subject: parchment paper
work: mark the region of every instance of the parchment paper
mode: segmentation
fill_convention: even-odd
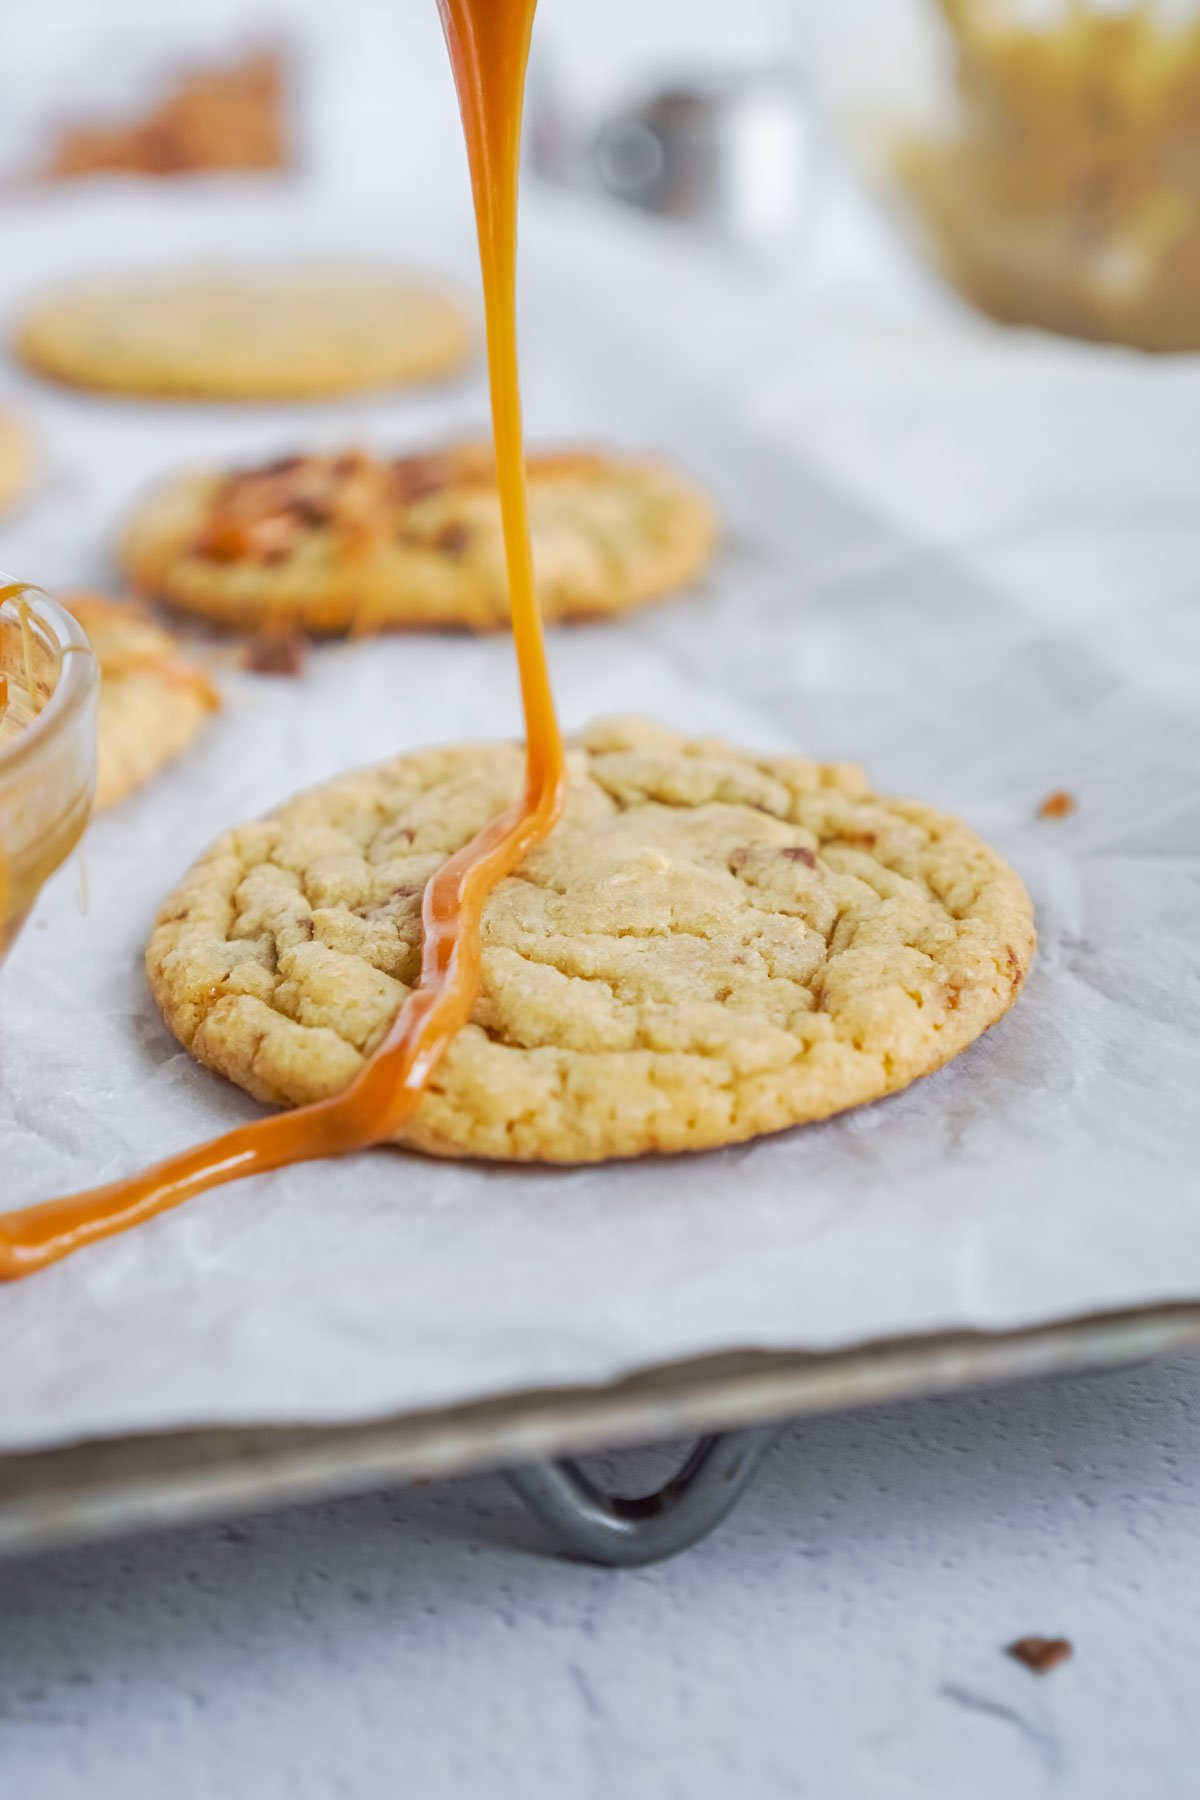
[[[716,1155],[571,1171],[444,1165],[385,1151],[228,1188],[0,1293],[0,1447],[196,1423],[341,1420],[536,1386],[597,1382],[661,1360],[748,1346],[823,1347],[949,1327],[999,1328],[1121,1305],[1200,1297],[1200,978],[1196,942],[1200,865],[1200,368],[1002,334],[957,313],[827,279],[803,288],[725,265],[645,221],[552,203],[535,192],[526,207],[521,297],[529,428],[535,439],[604,441],[668,451],[713,486],[728,516],[729,544],[707,587],[622,624],[555,632],[552,657],[565,722],[629,710],[748,743],[864,762],[877,784],[962,813],[1021,869],[1037,900],[1042,949],[1021,1003],[979,1046],[901,1097],[819,1126]],[[140,955],[158,901],[217,831],[340,769],[430,740],[517,733],[512,653],[504,638],[411,637],[318,650],[301,681],[230,678],[225,715],[179,768],[88,832],[86,912],[73,866],[52,883],[0,983],[0,1195],[12,1207],[99,1182],[257,1113],[251,1101],[189,1063],[146,995]],[[360,441],[403,448],[486,422],[481,370],[456,388],[375,401],[272,411],[125,405],[12,381],[43,434],[47,479],[31,510],[0,527],[0,565],[56,588],[105,580],[112,523],[150,478],[189,461]],[[253,195],[233,199],[199,188],[162,198],[99,194],[6,213],[0,295],[5,305],[60,272],[210,251],[400,253],[474,283],[466,213],[365,221]],[[1039,821],[1039,802],[1060,787],[1079,801],[1071,818]]]

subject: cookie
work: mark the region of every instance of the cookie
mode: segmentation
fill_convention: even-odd
[[[1008,1009],[1022,984],[1035,944],[1030,902],[1019,877],[963,824],[918,803],[875,796],[857,769],[742,751],[633,720],[597,724],[571,745],[568,809],[553,833],[489,899],[483,921],[483,980],[470,1023],[455,1037],[400,1141],[436,1154],[567,1163],[721,1146],[824,1117],[900,1089],[962,1051]],[[381,1039],[419,973],[422,887],[437,867],[521,790],[521,748],[494,744],[422,751],[352,774],[293,799],[264,821],[227,832],[193,868],[162,909],[147,955],[151,986],[171,1029],[200,1062],[276,1106],[307,1103],[343,1090]]]
[[[6,512],[21,499],[29,485],[33,466],[33,451],[29,433],[21,422],[12,414],[0,411],[0,512]]]
[[[195,270],[157,277],[137,273],[79,286],[37,302],[18,325],[14,347],[21,358],[37,372],[70,385],[130,395],[241,401],[281,401],[327,396],[444,376],[460,367],[469,353],[471,334],[462,306],[444,290],[383,269]]]
[[[99,665],[97,810],[114,805],[138,789],[189,747],[220,702],[208,676],[184,657],[175,638],[132,605],[87,592],[69,596],[66,603],[87,634]]]
[[[124,568],[136,586],[179,608],[239,629],[296,627],[317,634],[447,625],[487,631],[507,624],[509,612],[502,529],[492,453],[471,443],[432,454],[385,460],[359,452],[330,456],[297,456],[233,474],[183,476],[151,499],[129,524],[121,549]],[[716,517],[705,495],[661,463],[582,451],[530,457],[529,496],[539,599],[547,620],[617,614],[685,586],[705,570],[716,544]]]

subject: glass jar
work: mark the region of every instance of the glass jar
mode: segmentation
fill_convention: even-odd
[[[1001,321],[1160,352],[1200,349],[1200,8],[1185,0],[888,0],[845,0],[813,33],[812,58],[847,142],[902,204],[924,247],[948,280],[980,310]]]
[[[96,704],[99,670],[85,634],[70,614],[41,591],[0,578],[0,730],[0,961],[7,953],[43,885],[78,843],[92,811],[96,779]]]

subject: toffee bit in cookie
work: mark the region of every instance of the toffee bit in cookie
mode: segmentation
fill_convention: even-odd
[[[288,509],[291,515],[299,524],[312,527],[319,527],[329,523],[332,516],[330,507],[327,502],[304,496],[298,496],[290,502]]]
[[[290,456],[261,467],[237,471],[225,478],[215,490],[208,514],[191,545],[196,555],[211,562],[245,562],[273,566],[287,559],[309,531],[328,530],[349,541],[380,530],[384,519],[385,481],[381,466],[363,452],[351,452],[334,457]]]
[[[435,547],[451,557],[459,557],[465,553],[471,542],[471,529],[463,522],[451,521],[436,534],[433,540]]]
[[[409,504],[432,496],[452,485],[458,487],[491,483],[494,479],[494,459],[486,446],[464,445],[453,451],[449,450],[415,454],[394,459],[389,466],[388,476],[390,492],[396,502]]]
[[[297,677],[303,674],[307,662],[308,642],[300,633],[264,630],[251,638],[245,647],[242,660],[244,668],[254,673],[277,676]]]
[[[801,863],[810,868],[815,868],[817,859],[814,853],[806,847],[800,846],[787,846],[782,848],[780,854],[789,860]]]
[[[1056,790],[1047,796],[1039,808],[1038,815],[1042,819],[1054,820],[1064,818],[1077,809],[1077,802],[1071,794],[1064,790]]]
[[[1017,1639],[1006,1647],[1006,1653],[1035,1673],[1046,1674],[1073,1656],[1073,1646],[1070,1640],[1061,1637],[1049,1638],[1037,1635],[1030,1635]]]
[[[194,547],[197,556],[216,563],[259,562],[274,565],[285,559],[300,535],[301,523],[285,513],[255,519],[217,516],[198,534]]]

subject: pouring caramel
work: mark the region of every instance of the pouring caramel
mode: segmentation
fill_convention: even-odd
[[[139,1175],[78,1195],[0,1216],[0,1279],[16,1279],[42,1269],[94,1241],[132,1227],[213,1186],[290,1164],[361,1150],[390,1139],[414,1110],[439,1059],[472,1010],[480,979],[482,911],[489,894],[553,828],[565,799],[565,769],[534,586],[522,433],[515,318],[516,210],[524,80],[536,0],[438,0],[460,102],[473,190],[484,296],[493,426],[513,629],[525,719],[526,779],[522,799],[490,823],[434,875],[424,891],[422,965],[418,986],[406,999],[386,1037],[342,1095],[242,1127]]]

